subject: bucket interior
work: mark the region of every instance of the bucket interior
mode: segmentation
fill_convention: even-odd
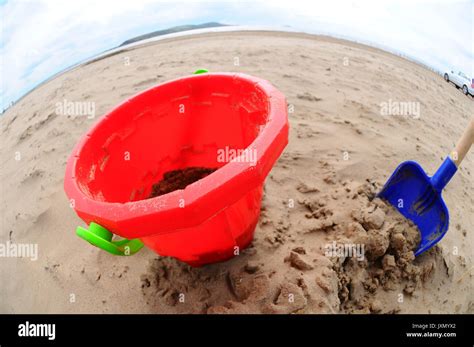
[[[230,75],[204,75],[173,81],[153,88],[129,100],[108,114],[88,135],[87,140],[79,151],[74,174],[78,184],[83,193],[96,200],[111,202],[128,202],[149,198],[153,184],[161,180],[167,171],[192,167],[219,168],[227,163],[222,154],[231,154],[248,147],[255,139],[267,121],[269,104],[268,96],[252,81]]]

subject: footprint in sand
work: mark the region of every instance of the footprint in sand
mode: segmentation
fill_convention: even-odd
[[[302,94],[297,94],[297,98],[299,99],[313,102],[317,102],[322,100],[322,98],[317,97],[307,92],[306,92]]]
[[[144,80],[133,85],[133,87],[140,87],[149,85],[158,81],[158,79],[156,78],[150,78],[145,80]]]

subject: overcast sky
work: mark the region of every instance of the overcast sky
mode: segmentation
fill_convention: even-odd
[[[363,1],[336,0],[282,1],[277,0],[229,1],[206,1],[168,2],[152,0],[105,1],[93,0],[70,1],[60,0],[0,0],[0,108],[3,108],[52,75],[87,58],[118,45],[132,37],[177,25],[202,23],[211,21],[239,25],[287,26],[307,32],[333,34],[380,45],[413,57],[437,69],[459,69],[474,77],[474,0],[383,0]]]

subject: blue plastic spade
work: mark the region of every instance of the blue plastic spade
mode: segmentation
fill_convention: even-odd
[[[417,256],[432,247],[441,240],[448,230],[449,224],[449,213],[441,195],[443,189],[456,172],[459,165],[474,141],[474,120],[473,118],[453,151],[451,157],[447,157],[433,176],[429,177],[418,163],[411,161],[407,161],[400,164],[385,184],[378,196],[391,204],[404,216],[414,222],[421,234],[421,241],[414,255]]]

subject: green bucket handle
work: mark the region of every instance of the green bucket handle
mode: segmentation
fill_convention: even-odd
[[[144,245],[139,239],[134,239],[130,240],[126,239],[112,241],[113,233],[112,233],[97,223],[91,222],[88,229],[79,226],[76,230],[77,235],[91,244],[114,255],[127,256],[132,255],[139,251]]]
[[[206,73],[210,72],[206,69],[199,69],[195,71],[194,74],[200,74]]]

